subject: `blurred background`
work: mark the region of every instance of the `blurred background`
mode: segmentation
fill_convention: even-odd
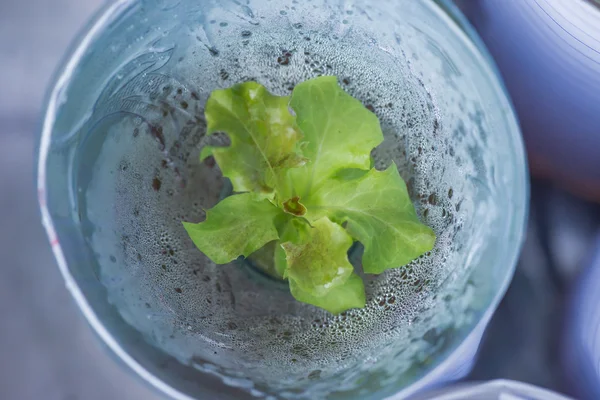
[[[504,378],[519,380],[578,397],[569,373],[570,364],[564,360],[566,327],[576,323],[577,299],[572,301],[573,295],[585,289],[580,284],[593,266],[600,266],[593,256],[598,253],[600,218],[600,40],[600,9],[594,0],[456,0],[479,32],[501,70],[518,112],[524,132],[533,174],[528,235],[512,285],[491,323],[480,351],[479,359],[469,380]],[[87,326],[65,288],[41,226],[34,188],[34,151],[44,94],[56,67],[75,35],[104,1],[100,0],[0,0],[0,209],[4,211],[0,224],[0,253],[2,257],[0,291],[0,399],[74,400],[79,399],[154,399],[159,397],[112,360]]]

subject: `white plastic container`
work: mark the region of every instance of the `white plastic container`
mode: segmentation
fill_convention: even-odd
[[[467,383],[423,394],[414,398],[413,400],[569,400],[569,398],[563,395],[525,383],[507,380],[496,380],[483,383]]]

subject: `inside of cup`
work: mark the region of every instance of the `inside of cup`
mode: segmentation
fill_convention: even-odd
[[[52,133],[48,170],[49,205],[69,268],[91,306],[126,350],[157,349],[167,367],[157,370],[160,378],[177,387],[177,364],[221,379],[225,384],[255,395],[279,393],[282,397],[310,397],[349,393],[363,396],[391,393],[412,383],[447,356],[482,317],[509,280],[520,238],[525,202],[524,162],[511,109],[485,59],[459,28],[432,2],[359,1],[344,3],[250,0],[246,6],[233,1],[150,1],[128,4],[118,9],[94,40],[69,81]],[[436,248],[412,263],[377,276],[364,275],[368,305],[335,315],[293,299],[286,285],[265,277],[240,262],[217,266],[194,246],[180,222],[202,222],[206,210],[217,203],[229,185],[212,159],[199,162],[199,152],[208,142],[203,106],[212,91],[245,81],[257,81],[278,95],[289,95],[295,84],[320,75],[337,75],[341,87],[378,115],[386,140],[373,152],[376,168],[383,169],[395,162],[406,183],[421,221],[433,228],[437,236]],[[351,254],[353,263],[360,269],[360,249]]]

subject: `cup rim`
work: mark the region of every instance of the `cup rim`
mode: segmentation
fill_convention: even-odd
[[[84,28],[77,35],[74,43],[64,56],[54,75],[50,89],[46,97],[37,154],[38,163],[36,173],[36,181],[38,200],[43,225],[49,240],[51,248],[66,286],[83,315],[94,331],[114,354],[126,365],[153,388],[176,400],[193,400],[195,399],[164,382],[132,357],[105,326],[93,310],[84,294],[71,273],[56,233],[53,221],[47,206],[46,175],[46,167],[52,133],[57,111],[64,101],[64,91],[68,86],[75,69],[94,40],[123,10],[136,3],[139,0],[109,0],[94,15]],[[514,207],[515,212],[508,231],[516,244],[507,253],[503,263],[509,265],[496,292],[476,321],[465,330],[467,334],[441,355],[440,361],[412,383],[400,389],[387,398],[397,400],[410,396],[428,387],[447,371],[461,354],[463,350],[479,342],[487,325],[508,287],[513,276],[524,239],[528,211],[529,191],[527,162],[522,139],[514,108],[493,61],[472,27],[456,6],[445,0],[429,0],[429,8],[443,19],[449,19],[448,24],[465,36],[465,45],[472,47],[472,53],[484,59],[480,64],[492,85],[496,87],[495,93],[501,93],[507,109],[506,117],[510,125],[512,150],[516,160],[521,160],[520,186],[524,189],[519,203],[523,207]],[[450,14],[458,20],[452,20]]]

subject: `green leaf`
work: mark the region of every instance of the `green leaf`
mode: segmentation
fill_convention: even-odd
[[[277,274],[283,279],[287,279],[287,264],[285,252],[281,246],[279,242],[276,245],[274,252],[274,268]]]
[[[435,241],[435,234],[430,228],[422,224],[418,219],[404,182],[398,172],[396,165],[392,164],[386,171],[379,171],[372,169],[366,174],[339,174],[307,199],[304,203],[308,210],[305,216],[311,222],[327,216],[337,221],[347,223],[346,228],[352,237],[361,242],[365,249],[362,260],[363,268],[366,273],[378,274],[388,269],[404,265],[433,248]]]
[[[305,197],[311,192],[319,188],[325,181],[339,170],[348,168],[369,169],[371,162],[370,151],[384,140],[378,119],[373,113],[339,87],[336,76],[325,76],[299,83],[294,89],[290,104],[297,116],[297,123],[303,133],[306,144],[303,148],[303,154],[309,161],[304,167],[288,171],[290,180],[283,197],[288,198],[295,196]]]
[[[265,199],[257,201],[251,193],[245,193],[228,197],[206,212],[206,221],[197,224],[184,222],[183,224],[189,235],[197,247],[216,264],[225,264],[234,260],[241,255],[248,256],[269,242],[279,238],[275,223],[275,219],[283,212]]]
[[[353,265],[348,261],[347,252],[353,242],[351,236],[339,225],[332,222],[327,218],[322,218],[313,222],[312,226],[305,230],[305,234],[293,241],[282,242],[281,246],[285,252],[287,264],[286,274],[289,279],[294,281],[301,289],[314,296],[321,297],[332,289],[345,283],[353,271]]]
[[[270,276],[274,277],[278,279],[283,279],[283,276],[277,271],[275,263],[273,262],[275,254],[276,248],[280,247],[279,245],[279,241],[275,240],[268,243],[247,257],[247,261],[255,268],[260,270]]]
[[[288,265],[286,259],[286,255],[284,249],[281,245],[281,243],[288,242],[299,244],[310,240],[310,231],[309,233],[310,226],[304,218],[293,217],[288,214],[285,215],[289,217],[284,225],[280,229],[280,239],[275,247],[274,258],[275,269],[281,278],[287,278],[287,269]]]
[[[364,285],[360,276],[352,273],[345,283],[330,290],[324,295],[320,297],[315,296],[309,292],[303,290],[294,280],[290,280],[290,290],[293,296],[299,301],[317,306],[335,314],[345,311],[352,308],[363,308],[366,302],[365,295]]]
[[[213,155],[225,177],[230,178],[235,192],[252,191],[267,196],[272,196],[285,169],[300,167],[307,161],[300,153],[298,147],[302,135],[296,124],[295,119],[288,108],[290,98],[271,95],[263,86],[255,82],[246,82],[227,89],[213,91],[207,102],[205,112],[207,123],[207,134],[218,132],[225,132],[231,140],[231,145],[227,147],[204,147],[201,152],[201,158]]]

